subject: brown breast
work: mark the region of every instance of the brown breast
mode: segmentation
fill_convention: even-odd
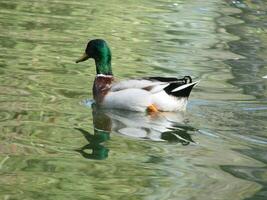
[[[94,100],[95,100],[97,104],[101,104],[103,100],[105,95],[107,94],[110,89],[111,85],[114,80],[115,79],[111,76],[96,76],[95,81],[94,79],[93,92]]]

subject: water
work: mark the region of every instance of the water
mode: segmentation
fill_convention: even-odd
[[[266,124],[267,114],[267,80],[261,78],[267,74],[266,0],[224,1],[215,0],[205,1],[151,1],[72,1],[14,1],[0,0],[0,125],[1,129],[0,156],[0,199],[164,199],[267,199],[267,193],[267,128]],[[102,111],[91,108],[91,90],[95,72],[93,61],[77,65],[73,63],[83,52],[87,39],[102,38],[106,39],[111,47],[113,55],[113,71],[119,79],[142,76],[178,76],[189,75],[202,82],[193,90],[186,113],[167,113],[156,116],[148,116],[144,114],[115,111]]]

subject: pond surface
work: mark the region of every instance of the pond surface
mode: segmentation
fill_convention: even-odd
[[[105,200],[112,199],[182,200],[189,199],[267,199],[267,79],[262,78],[267,72],[267,2],[263,0],[245,0],[241,1],[219,0],[173,0],[121,1],[55,0],[47,2],[42,0],[16,1],[0,0],[0,179],[0,199],[101,199]],[[200,84],[193,89],[186,113],[164,113],[154,116],[148,116],[144,114],[118,111],[105,111],[91,108],[92,84],[95,74],[94,61],[89,61],[78,65],[73,62],[82,54],[88,39],[102,38],[108,41],[113,53],[113,73],[120,79],[143,76],[178,76],[190,75],[196,80],[201,80]]]

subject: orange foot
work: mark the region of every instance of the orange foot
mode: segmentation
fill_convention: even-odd
[[[152,113],[159,112],[155,105],[153,104],[152,104],[147,107],[147,111],[148,113]]]

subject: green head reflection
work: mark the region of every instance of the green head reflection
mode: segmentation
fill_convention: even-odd
[[[94,133],[92,134],[89,132],[81,128],[74,128],[77,130],[81,133],[82,133],[88,142],[88,144],[75,151],[79,152],[84,158],[90,159],[94,159],[101,160],[107,158],[108,156],[109,149],[104,146],[103,143],[108,140],[110,139],[111,125],[111,119],[106,115],[105,114],[103,110],[99,109],[93,104],[92,107],[93,121],[94,129]]]

